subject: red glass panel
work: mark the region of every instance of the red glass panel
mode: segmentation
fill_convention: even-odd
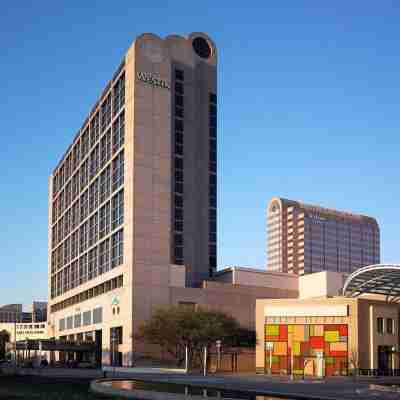
[[[310,337],[310,344],[313,349],[323,349],[324,347],[324,337],[316,336],[312,337]]]
[[[279,339],[282,341],[284,341],[288,339],[288,329],[287,325],[280,325],[279,328]]]
[[[339,336],[348,336],[348,329],[347,325],[340,325],[339,328]]]

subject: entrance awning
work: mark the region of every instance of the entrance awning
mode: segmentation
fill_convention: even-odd
[[[47,339],[41,340],[30,340],[18,341],[16,344],[16,350],[40,350],[47,351],[59,351],[82,352],[92,352],[96,350],[96,343],[92,342],[78,342],[57,340]]]
[[[389,302],[400,302],[400,265],[392,264],[378,264],[360,268],[349,275],[343,287],[343,295],[349,297],[356,297],[365,294],[376,294],[386,296],[386,300]]]

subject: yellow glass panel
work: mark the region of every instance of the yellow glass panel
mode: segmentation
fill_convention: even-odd
[[[314,325],[314,335],[311,336],[324,336],[324,326],[322,325]]]
[[[279,336],[279,325],[266,325],[266,335],[269,336]]]
[[[287,343],[285,342],[274,342],[273,354],[276,356],[286,356],[287,354]]]
[[[299,356],[300,354],[301,347],[300,346],[300,342],[293,342],[292,347],[292,351],[294,356]]]
[[[294,325],[288,325],[288,332],[289,334],[293,334],[294,332]]]
[[[295,325],[294,328],[294,340],[299,342],[304,341],[305,341],[305,333],[304,326],[302,325]]]
[[[326,342],[339,342],[339,332],[337,331],[325,331],[324,337]]]

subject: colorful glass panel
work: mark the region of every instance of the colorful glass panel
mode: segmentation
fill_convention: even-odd
[[[292,367],[294,374],[303,374],[307,365],[307,375],[311,371],[316,372],[317,359],[323,357],[325,361],[325,374],[326,376],[347,374],[347,361],[348,326],[344,324],[266,324],[265,328],[266,336],[266,341],[273,342],[273,349],[271,355],[272,374],[289,374]],[[266,361],[265,365],[269,368],[269,350],[266,349],[265,353]],[[293,366],[290,365],[293,357]]]

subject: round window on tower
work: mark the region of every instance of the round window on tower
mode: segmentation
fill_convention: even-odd
[[[197,37],[193,39],[192,44],[194,50],[196,54],[200,57],[205,59],[209,58],[212,52],[211,48],[207,40],[202,37]]]

